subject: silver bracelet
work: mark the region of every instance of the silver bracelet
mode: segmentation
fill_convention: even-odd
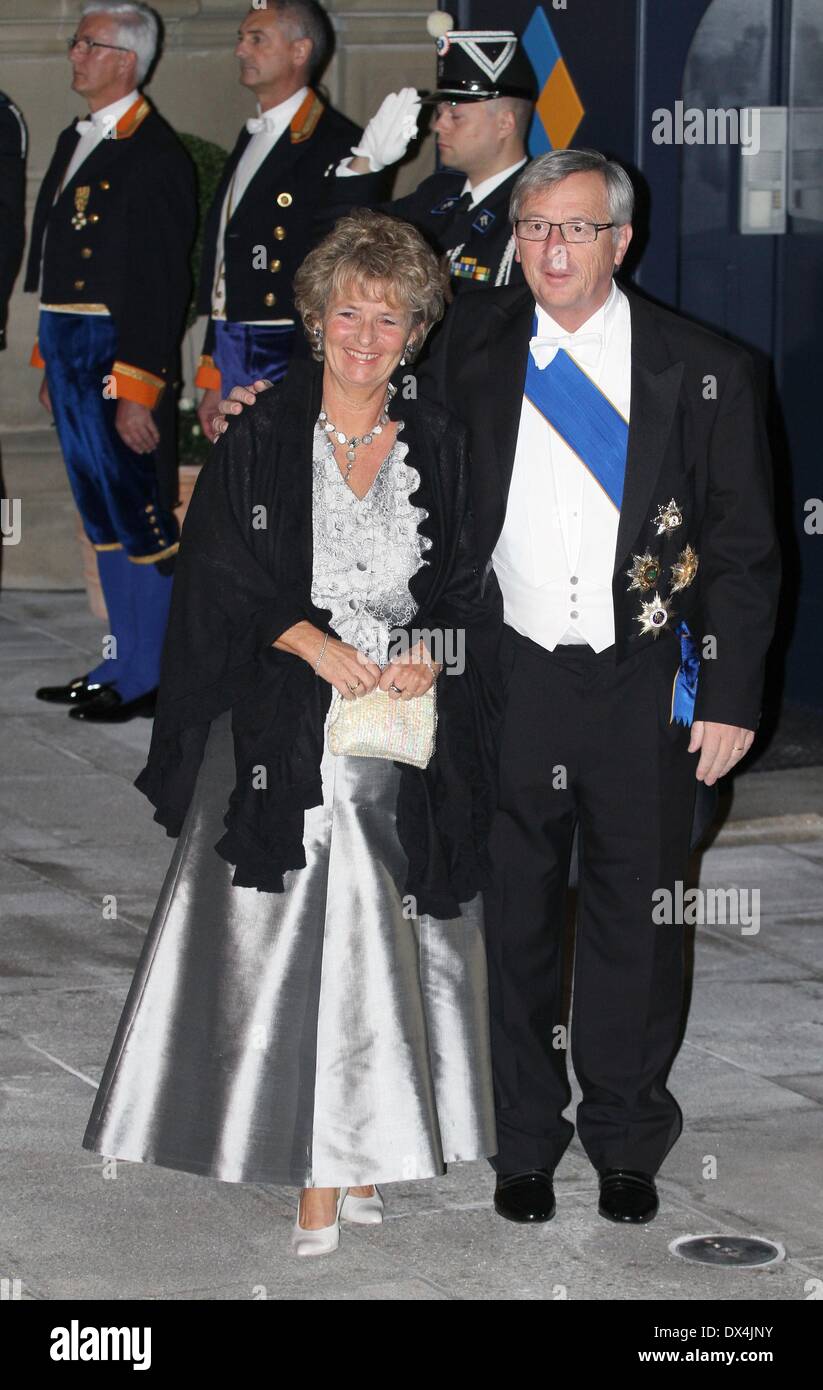
[[[314,672],[317,673],[324,654],[329,637],[328,631],[324,636],[324,638],[318,658],[314,668]]]

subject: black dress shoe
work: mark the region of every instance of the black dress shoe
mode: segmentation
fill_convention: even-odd
[[[96,682],[89,684],[87,674],[71,681],[67,685],[42,687],[36,690],[35,695],[37,699],[47,702],[75,706],[96,698],[102,691],[110,688],[110,683]]]
[[[510,1175],[498,1175],[494,1197],[494,1205],[497,1213],[509,1220],[521,1223],[535,1223],[548,1221],[554,1216],[556,1208],[552,1175],[547,1169],[537,1169]]]
[[[614,1222],[639,1224],[649,1222],[656,1216],[659,1206],[658,1196],[652,1175],[635,1170],[607,1169],[600,1174],[600,1196],[598,1210],[600,1215]]]
[[[105,723],[116,723],[125,722],[137,716],[152,717],[155,711],[157,693],[156,689],[129,701],[124,701],[113,687],[107,687],[92,699],[69,711],[69,717],[83,721]]]

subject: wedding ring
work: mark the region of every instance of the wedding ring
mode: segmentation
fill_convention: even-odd
[[[389,689],[397,693],[402,693],[401,689],[393,682],[389,685]]]
[[[360,684],[360,681],[358,681],[353,684],[347,681],[346,683],[348,688],[353,694],[354,692]]]
[[[742,745],[740,746],[733,746],[733,751],[743,751],[743,747]]]

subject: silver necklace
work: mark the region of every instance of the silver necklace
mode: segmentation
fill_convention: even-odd
[[[319,421],[327,435],[333,436],[340,444],[346,445],[346,469],[344,480],[348,483],[352,469],[356,460],[356,449],[362,445],[368,445],[372,443],[375,436],[381,434],[384,426],[388,423],[388,406],[397,389],[389,382],[384,403],[376,424],[367,432],[360,436],[348,437],[331,422],[324,407],[319,414]]]

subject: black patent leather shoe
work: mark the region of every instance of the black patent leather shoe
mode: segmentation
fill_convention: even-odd
[[[555,1214],[556,1206],[552,1175],[547,1169],[537,1169],[516,1174],[498,1175],[494,1197],[494,1206],[497,1213],[507,1219],[519,1223],[537,1223],[549,1221]]]
[[[98,723],[117,723],[126,722],[137,716],[152,717],[155,712],[157,689],[129,701],[124,701],[114,688],[108,686],[94,698],[69,711],[69,718]]]
[[[653,1220],[659,1209],[658,1195],[652,1175],[636,1170],[606,1169],[600,1175],[600,1196],[598,1210],[600,1215],[614,1222],[641,1224]]]
[[[110,683],[96,682],[89,684],[87,674],[71,681],[67,684],[62,686],[48,686],[37,689],[35,695],[37,699],[47,702],[72,706],[77,706],[95,698],[104,690],[110,688]]]

